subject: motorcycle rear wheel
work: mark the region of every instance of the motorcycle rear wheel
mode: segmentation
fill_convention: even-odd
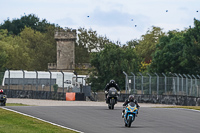
[[[111,99],[110,103],[111,105],[111,109],[114,109],[115,101],[115,99]]]

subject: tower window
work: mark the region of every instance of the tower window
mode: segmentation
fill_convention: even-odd
[[[58,56],[60,59],[61,50],[58,50]]]

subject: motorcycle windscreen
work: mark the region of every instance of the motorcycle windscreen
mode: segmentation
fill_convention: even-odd
[[[132,108],[133,106],[134,108],[135,104],[134,102],[130,102],[129,104]]]

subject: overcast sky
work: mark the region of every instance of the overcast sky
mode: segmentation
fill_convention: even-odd
[[[57,24],[62,27],[68,27],[74,29],[78,29],[79,27],[83,27],[87,29],[91,28],[96,31],[100,35],[107,36],[110,40],[115,42],[119,41],[123,44],[133,39],[140,39],[141,35],[145,34],[147,30],[153,26],[157,26],[161,28],[166,32],[170,30],[177,30],[175,29],[183,30],[189,26],[193,26],[193,22],[194,18],[200,20],[200,0],[0,0],[0,23],[2,23],[9,18],[11,20],[19,18],[25,15],[34,14],[41,19],[46,19],[48,22]]]

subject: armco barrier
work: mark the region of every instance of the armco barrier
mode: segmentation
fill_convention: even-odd
[[[59,92],[55,93],[55,92],[44,91],[40,91],[24,90],[11,90],[11,89],[9,90],[5,89],[4,91],[7,96],[7,98],[22,98],[37,99],[46,99],[61,100],[66,100],[66,93]],[[85,101],[86,99],[84,93],[75,93],[75,100],[81,101]]]
[[[140,103],[147,103],[164,104],[174,105],[191,106],[200,106],[200,98],[190,96],[174,95],[137,95],[139,94],[135,95],[135,99]],[[127,99],[130,94],[120,94],[118,101],[123,102],[124,102],[126,98]]]

